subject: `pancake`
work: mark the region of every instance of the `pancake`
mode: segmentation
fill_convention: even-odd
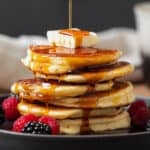
[[[75,134],[88,133],[92,131],[93,132],[97,133],[101,133],[105,131],[110,131],[120,129],[129,128],[130,126],[130,118],[128,112],[124,111],[123,112],[115,116],[111,117],[100,117],[84,119],[71,119],[59,120],[60,126],[60,132],[63,134]]]
[[[37,100],[35,99],[42,100],[46,99],[53,100],[58,99],[66,97],[72,97],[79,96],[95,92],[100,91],[104,91],[109,90],[112,88],[113,84],[113,82],[111,81],[101,83],[93,84],[94,85],[86,84],[69,84],[59,83],[56,81],[45,81],[41,79],[28,79],[24,80],[20,80],[12,85],[11,90],[14,93],[20,95],[21,98],[28,99]]]
[[[118,107],[126,105],[128,105],[134,101],[135,100],[135,96],[133,91],[133,87],[131,83],[129,82],[115,82],[113,87],[111,90],[107,91],[99,92],[92,94],[91,94],[84,96],[68,98],[61,99],[53,101],[48,101],[49,103],[54,105],[56,106],[60,106],[76,108],[103,108],[114,107]]]
[[[35,93],[29,92],[23,92],[19,93],[19,95],[20,99],[24,99],[29,101],[31,102],[38,101],[44,103],[48,103],[57,106],[69,107],[76,108],[102,108],[115,107],[119,107],[125,105],[127,105],[133,102],[135,97],[133,91],[133,87],[131,83],[127,82],[115,82],[114,85],[111,90],[106,91],[102,91],[91,94],[83,95],[84,96],[68,97],[63,98],[57,97],[55,97],[43,95],[37,93],[37,96]]]
[[[65,82],[76,83],[86,83],[86,82],[90,83],[106,81],[114,79],[121,77],[123,77],[133,72],[134,68],[132,65],[127,62],[120,62],[110,65],[105,65],[102,67],[96,68],[92,68],[78,71],[78,72],[71,73],[60,75],[48,75],[37,72],[35,72],[35,76],[38,78],[43,78],[48,80],[51,79]]]
[[[79,48],[73,49],[62,47],[49,46],[45,46],[41,45],[42,46],[32,46],[28,49],[27,56],[26,58],[22,59],[23,64],[33,71],[34,72],[38,72],[44,74],[63,74],[75,70],[89,66],[93,66],[97,65],[108,64],[113,62],[117,60],[122,54],[122,52],[118,50],[114,50],[94,48]]]
[[[73,118],[77,118],[98,117],[110,117],[118,114],[122,112],[124,110],[121,108],[115,108],[97,109],[76,109],[70,108],[49,106],[45,104],[36,104],[30,103],[24,100],[18,104],[18,109],[21,115],[29,114],[33,114],[40,117],[46,115],[51,116],[57,119],[64,119]]]

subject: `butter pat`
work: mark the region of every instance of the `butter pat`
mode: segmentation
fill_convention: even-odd
[[[62,30],[48,31],[47,33],[48,41],[50,44],[51,45],[61,46],[69,48],[86,47],[91,47],[98,43],[98,38],[96,34],[97,33],[85,31],[78,29],[74,29],[74,28],[72,29],[66,29]]]

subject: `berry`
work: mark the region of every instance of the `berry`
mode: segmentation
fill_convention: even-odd
[[[145,129],[143,128],[145,128],[148,121],[150,117],[149,109],[147,108],[146,108],[142,107],[144,108],[139,108],[131,118],[132,120],[132,124],[137,127]]]
[[[3,111],[1,107],[0,108],[0,124],[2,124],[5,120],[4,112]]]
[[[2,103],[2,108],[4,112],[5,118],[5,119],[9,121],[13,121],[19,117],[20,115],[17,109],[18,101],[15,97],[9,97],[5,99],[4,99]]]
[[[146,101],[140,100],[136,101],[135,102],[131,104],[130,109],[129,107],[128,111],[131,117],[135,114],[138,109],[142,108],[147,109],[147,106],[145,102]]]
[[[13,125],[13,129],[12,130],[17,132],[21,132],[24,127],[26,123],[33,121],[38,121],[38,117],[34,116],[36,115],[29,114],[27,115],[25,115],[20,117],[15,121]]]
[[[48,125],[49,125],[49,126],[51,129],[52,134],[59,134],[60,126],[58,122],[55,118],[48,116],[44,116],[40,118],[39,121]]]
[[[23,129],[22,130],[23,133],[40,134],[51,134],[51,130],[49,126],[47,124],[36,121],[31,121],[27,123],[26,123]]]

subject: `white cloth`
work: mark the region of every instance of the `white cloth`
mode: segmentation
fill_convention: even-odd
[[[46,44],[48,43],[45,37],[35,36],[22,36],[15,38],[4,35],[0,35],[0,89],[10,89],[11,84],[15,81],[26,78],[32,76],[32,73],[24,66],[22,64],[20,60],[24,57],[26,56],[26,51],[29,45],[42,44]],[[117,29],[112,29],[102,32],[98,33],[99,38],[100,36],[100,42],[95,46],[98,47],[107,48],[111,48],[123,50],[124,54],[122,58],[124,60],[126,60],[138,66],[141,62],[140,55],[139,51],[140,51],[139,43],[137,39],[137,35],[135,31],[131,29],[123,28],[115,28]]]
[[[23,65],[20,60],[24,57],[26,56],[26,51],[28,46],[34,44],[46,44],[47,42],[47,40],[45,38],[37,36],[21,36],[17,38],[14,38],[3,35],[0,35],[0,89],[6,89],[8,90],[13,82],[18,80],[32,76],[31,72],[25,67]]]
[[[97,45],[97,47],[107,48],[118,49],[123,51],[123,57],[122,55],[121,60],[125,60],[128,61],[136,66],[139,66],[141,64],[140,47],[140,43],[138,39],[139,39],[135,30],[130,29],[126,28],[115,28],[108,30],[98,33],[99,37],[100,37],[100,41]]]

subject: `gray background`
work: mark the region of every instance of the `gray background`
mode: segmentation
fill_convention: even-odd
[[[44,35],[47,29],[51,29],[64,28],[68,27],[68,19],[67,15],[68,11],[68,0],[0,0],[0,33],[3,33],[15,36],[22,34],[39,34]],[[135,28],[134,22],[133,11],[133,5],[138,2],[145,1],[143,0],[73,0],[73,23],[74,27],[76,27],[93,30],[95,31],[99,31],[113,27],[121,26],[122,27],[130,27]]]

